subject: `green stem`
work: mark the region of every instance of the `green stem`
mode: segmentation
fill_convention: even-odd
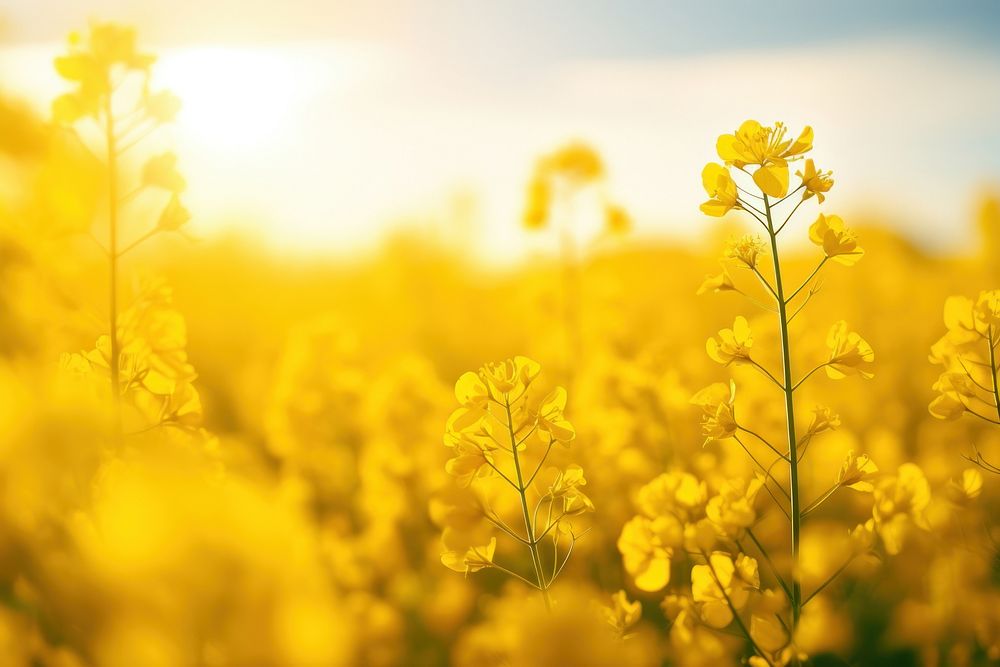
[[[989,346],[989,353],[991,372],[994,401],[998,416],[1000,420],[1000,380],[998,380],[998,371],[994,339],[993,336],[993,328],[990,324],[988,340]]]
[[[780,574],[766,550],[750,529],[748,528],[746,532],[770,568],[775,578],[790,600],[792,596],[792,592]]]
[[[528,546],[537,581],[537,586],[541,592],[547,609],[551,609],[551,603],[546,581],[543,572],[542,562],[528,504],[526,492],[528,488],[524,485],[517,447],[517,440],[513,425],[511,410],[509,400],[505,399],[505,407],[507,419],[507,426],[510,437],[511,447],[515,468],[517,487],[520,498],[525,527],[529,542]]]
[[[797,443],[795,428],[795,421],[787,310],[787,302],[784,296],[776,233],[772,217],[770,201],[765,193],[764,201],[771,247],[778,309],[778,320],[780,332],[783,373],[783,391],[785,403],[787,434],[789,449],[790,505],[792,572],[792,631],[797,627],[801,611],[801,585],[798,567],[801,518],[801,501],[799,489]]]
[[[703,549],[701,553],[707,564],[714,580],[726,603],[737,625],[755,652],[767,663],[769,667],[773,667],[773,664],[767,656],[760,648],[757,644],[743,621],[725,589],[712,563],[709,555]]]

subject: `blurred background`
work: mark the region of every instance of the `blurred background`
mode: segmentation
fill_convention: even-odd
[[[781,439],[784,412],[771,387],[750,369],[724,370],[705,356],[705,340],[740,314],[750,316],[762,362],[778,368],[775,323],[733,293],[696,295],[707,274],[716,274],[726,240],[755,229],[735,211],[721,221],[702,214],[702,167],[717,158],[716,139],[748,118],[816,129],[813,159],[836,180],[821,210],[842,215],[867,253],[858,266],[824,268],[823,287],[793,326],[793,364],[804,370],[823,358],[829,325],[845,318],[875,349],[874,379],[833,382],[819,375],[798,394],[801,414],[822,403],[841,415],[842,427],[815,445],[801,485],[811,499],[827,491],[848,451],[865,452],[891,480],[904,463],[919,464],[930,488],[926,522],[907,536],[906,550],[850,570],[822,596],[796,642],[817,665],[988,665],[1000,660],[999,478],[984,471],[979,491],[959,493],[974,452],[1000,463],[1000,428],[981,420],[940,421],[927,412],[941,368],[928,361],[931,346],[945,334],[944,301],[1000,287],[1000,6],[996,2],[678,3],[563,1],[459,2],[5,0],[0,15],[0,664],[29,667],[320,666],[740,665],[747,651],[740,638],[680,637],[664,596],[690,592],[690,563],[677,553],[670,588],[640,591],[624,570],[616,541],[658,475],[694,475],[714,498],[731,478],[750,478],[754,469],[734,443],[705,443],[691,395],[711,383],[737,378],[740,409],[765,436]],[[494,570],[461,575],[442,565],[441,508],[452,489],[442,437],[460,374],[521,353],[540,362],[545,385],[564,385],[577,438],[563,459],[583,466],[595,511],[556,592],[556,615],[534,609],[532,591]],[[135,27],[140,51],[154,53],[150,90],[172,90],[183,106],[120,161],[122,255],[113,280],[108,261],[108,177],[91,117],[60,123],[59,97],[75,86],[52,67],[74,30],[85,37],[100,20]],[[845,490],[808,521],[803,540],[809,589],[838,569],[848,530],[872,518],[872,495]],[[817,212],[816,198],[807,201],[782,237],[785,280],[798,285],[821,257],[806,233]],[[642,619],[624,643],[591,608],[621,589],[641,605]],[[581,176],[570,205],[537,208],[539,175],[555,165]],[[122,408],[109,401],[109,331],[120,335],[127,374]],[[758,536],[775,554],[787,551],[787,526],[760,497]],[[497,557],[527,572],[527,555],[501,543]],[[739,286],[766,299],[750,275],[733,272]],[[151,178],[167,190],[135,194],[130,188]],[[176,154],[150,178],[147,158]]]

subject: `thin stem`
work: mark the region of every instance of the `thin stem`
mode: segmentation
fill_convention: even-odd
[[[993,393],[993,389],[982,384],[977,380],[966,366],[961,356],[956,356],[956,360],[962,368],[969,380],[975,384],[976,386],[984,391]]]
[[[722,594],[731,613],[739,628],[756,653],[763,658],[769,667],[773,667],[773,665],[768,657],[759,647],[753,638],[737,611],[719,578],[708,554],[702,549],[701,554],[705,560],[719,590]]]
[[[526,545],[530,545],[530,542],[519,535],[515,532],[502,521],[487,514],[484,514],[485,518],[491,523],[511,537]]]
[[[497,466],[487,459],[484,458],[485,462],[502,478],[512,487],[516,490],[520,490],[519,486],[497,467]]]
[[[549,519],[547,527],[543,531],[535,540],[535,544],[540,543],[543,538],[556,526],[562,518],[566,516],[566,512],[562,512],[554,521]]]
[[[974,416],[991,424],[1000,425],[1000,420],[994,420],[966,407],[965,412]]]
[[[852,556],[826,580],[802,602],[802,606],[804,606],[838,577],[854,560],[856,556]]]
[[[734,438],[740,445],[751,459],[765,474],[768,478],[774,481],[774,482],[782,492],[786,499],[789,497],[788,493],[776,478],[774,478],[769,469],[764,466],[760,462],[750,451],[743,441],[738,436],[734,436]]]
[[[507,418],[507,427],[510,438],[512,452],[514,461],[517,484],[516,485],[520,498],[526,533],[531,542],[528,546],[537,580],[537,587],[541,592],[547,609],[551,609],[551,603],[543,571],[541,559],[535,538],[535,533],[528,505],[526,490],[523,480],[517,446],[517,439],[514,428],[509,398],[505,398],[504,404]]]
[[[761,283],[771,294],[776,300],[779,299],[778,294],[769,282],[760,272],[755,266],[750,266],[751,270],[755,273]]]
[[[527,487],[531,486],[538,473],[539,473],[549,454],[552,448],[555,441],[550,439],[545,452],[541,459],[536,468],[530,477],[526,485]]]
[[[135,146],[142,142],[146,138],[156,131],[158,126],[154,125],[149,128],[131,140],[123,146],[117,149],[117,155],[119,156],[123,155]]]
[[[801,612],[801,584],[798,569],[801,515],[798,472],[797,439],[795,431],[795,421],[788,320],[786,308],[788,303],[784,296],[776,233],[774,228],[769,198],[764,194],[764,201],[770,235],[770,240],[775,282],[776,296],[778,304],[778,321],[780,332],[787,434],[789,450],[788,460],[790,477],[790,509],[792,572],[792,631],[796,630]]]
[[[141,244],[161,231],[159,228],[154,228],[149,231],[118,252],[117,257],[121,257]]]
[[[554,581],[561,573],[568,562],[577,541],[577,537],[573,536],[571,538],[570,544],[564,557],[553,577],[552,581]]]
[[[764,212],[759,209],[755,206],[746,201],[741,199],[740,202],[743,207],[748,207],[754,211],[762,216],[764,215]]]
[[[816,372],[830,365],[830,362],[825,362],[817,366],[811,370],[803,377],[799,381],[792,385],[791,391],[794,392],[807,380]]]
[[[800,184],[796,189],[788,193],[788,194],[777,201],[770,204],[770,209],[781,204],[801,190],[806,185]],[[766,194],[765,197],[766,200]]]
[[[789,457],[781,452],[768,441],[756,432],[738,425],[737,428],[753,436],[762,443],[783,460],[788,461]]]
[[[998,416],[1000,420],[1000,379],[998,379],[998,372],[996,354],[993,336],[993,327],[991,323],[988,332],[989,353],[994,401]]]
[[[777,378],[770,372],[760,364],[754,360],[750,359],[752,365],[759,370],[773,382],[778,388],[783,390],[785,388]]]
[[[769,566],[775,578],[790,600],[792,597],[792,591],[781,576],[766,550],[753,533],[751,529],[747,528],[747,534],[763,557],[765,561]]]
[[[760,223],[762,227],[766,230],[767,226],[766,222],[759,216],[752,211],[758,210],[741,199],[737,199],[738,203],[740,207],[752,217]],[[751,208],[747,208],[748,205]]]
[[[839,482],[834,485],[806,507],[802,512],[802,516],[805,517],[817,509],[820,505],[837,491],[841,487],[841,483]]]
[[[794,214],[801,205],[806,199],[801,199],[792,210],[780,226],[776,229],[775,234],[779,234],[789,222]]]
[[[544,592],[536,583],[513,571],[498,564],[494,561],[492,564],[493,567],[507,574],[516,578],[530,586]]]
[[[788,318],[789,323],[793,321],[798,315],[808,304],[811,300],[819,291],[819,286],[816,286],[810,289],[805,299],[799,305],[796,309]]]
[[[787,303],[790,303],[811,281],[823,267],[829,259],[828,257],[824,257],[807,278],[802,283],[787,299]]]

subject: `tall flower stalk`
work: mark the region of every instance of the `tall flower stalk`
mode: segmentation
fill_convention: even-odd
[[[738,317],[735,325],[707,343],[710,357],[724,365],[747,365],[762,373],[783,395],[786,444],[777,447],[757,432],[736,421],[733,400],[724,403],[730,413],[729,430],[719,431],[719,410],[723,402],[705,402],[705,395],[695,401],[706,408],[706,434],[715,439],[734,438],[750,453],[740,435],[759,441],[779,457],[767,467],[750,454],[764,476],[764,484],[770,493],[773,486],[787,499],[792,569],[790,585],[786,587],[791,614],[790,630],[794,633],[805,605],[798,564],[803,519],[840,487],[852,485],[841,478],[829,493],[808,505],[803,501],[800,474],[806,447],[818,431],[817,421],[802,438],[796,431],[795,392],[815,373],[823,368],[834,380],[855,373],[870,378],[866,368],[875,355],[862,337],[848,331],[843,321],[832,326],[827,341],[830,351],[829,358],[795,380],[790,325],[819,289],[817,275],[831,261],[851,266],[864,255],[855,238],[839,217],[820,214],[809,230],[809,237],[825,254],[800,285],[790,289],[784,276],[779,238],[802,204],[813,198],[822,203],[833,184],[830,173],[817,170],[810,159],[798,173],[801,183],[789,192],[789,161],[798,160],[812,148],[813,132],[808,126],[794,141],[786,137],[786,128],[780,123],[768,128],[755,121],[746,121],[735,133],[719,136],[716,149],[724,164],[710,163],[703,171],[703,184],[710,197],[701,207],[702,212],[718,218],[732,210],[741,210],[759,224],[767,238],[763,243],[754,235],[731,241],[724,258],[751,272],[766,292],[762,301],[751,297],[754,303],[775,316],[780,347],[781,371],[775,375],[752,356],[752,335],[746,319]],[[701,291],[741,291],[726,271],[707,280]],[[787,465],[789,486],[786,491],[771,472],[776,463]],[[768,252],[771,256],[770,277],[762,269],[761,256]],[[768,562],[770,558],[750,532],[751,538]],[[747,183],[738,183],[735,177],[746,178]]]
[[[554,465],[553,448],[568,448],[576,433],[564,414],[567,392],[559,386],[544,396],[536,395],[535,384],[541,367],[524,356],[502,362],[487,364],[476,373],[466,373],[457,381],[455,393],[460,405],[448,421],[444,441],[453,453],[445,468],[458,482],[453,494],[438,498],[432,505],[432,512],[444,527],[442,561],[449,568],[466,573],[493,567],[537,589],[550,606],[550,588],[565,568],[577,540],[584,534],[573,526],[574,519],[594,508],[582,488],[586,483],[581,467],[572,464]],[[496,554],[498,533],[526,549],[531,561],[531,573],[522,573],[497,561]]]
[[[975,300],[962,296],[952,296],[945,302],[944,317],[947,333],[932,347],[930,361],[946,368],[934,385],[937,395],[929,407],[930,413],[939,419],[952,420],[966,415],[989,424],[1000,426],[1000,290],[982,291]],[[1000,474],[1000,466],[987,460],[977,448],[968,459],[986,471]]]
[[[113,24],[92,25],[86,36],[75,33],[70,35],[68,54],[55,59],[55,68],[61,77],[75,84],[75,89],[57,98],[53,104],[53,119],[74,132],[84,146],[105,163],[107,184],[107,245],[92,235],[106,255],[109,269],[107,348],[105,352],[118,431],[121,432],[121,401],[126,388],[122,383],[123,350],[120,317],[120,263],[123,255],[159,232],[179,230],[191,217],[178,198],[185,187],[184,178],[176,171],[176,159],[171,152],[150,158],[143,169],[138,185],[128,195],[121,196],[122,176],[120,168],[122,158],[164,123],[171,122],[179,109],[179,101],[169,92],[150,92],[150,79],[155,57],[138,51],[134,29]],[[122,216],[124,207],[144,190],[149,187],[167,191],[169,197],[158,219],[152,227],[129,243],[123,244]],[[102,144],[99,150],[90,149],[88,141]],[[99,130],[98,136],[90,138],[95,125]]]
[[[538,231],[554,225],[558,234],[559,259],[561,278],[561,312],[567,374],[571,379],[575,364],[584,358],[582,322],[583,299],[583,284],[582,253],[577,240],[578,212],[577,198],[585,192],[597,192],[603,216],[605,234],[623,235],[631,228],[631,221],[624,208],[608,199],[603,188],[606,175],[605,166],[601,157],[592,147],[580,142],[573,142],[539,158],[529,182],[522,222],[527,229]]]

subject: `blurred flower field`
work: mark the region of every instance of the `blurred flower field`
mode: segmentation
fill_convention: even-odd
[[[931,255],[871,217],[838,217],[836,175],[823,170],[823,131],[746,122],[702,139],[717,163],[691,165],[691,188],[705,187],[707,202],[689,220],[705,229],[703,242],[685,244],[632,239],[627,205],[605,187],[602,157],[584,143],[571,143],[526,166],[523,233],[553,236],[558,253],[491,270],[454,244],[400,231],[369,258],[292,263],[236,238],[200,242],[188,233],[183,155],[146,148],[184,103],[155,86],[155,62],[128,28],[103,23],[73,37],[55,64],[67,87],[44,119],[10,99],[0,99],[0,663],[14,666],[491,665],[986,665],[1000,662],[1000,291],[1000,198],[984,196],[975,219],[978,253],[966,256]],[[585,206],[607,221],[597,240],[581,240],[571,229]]]

